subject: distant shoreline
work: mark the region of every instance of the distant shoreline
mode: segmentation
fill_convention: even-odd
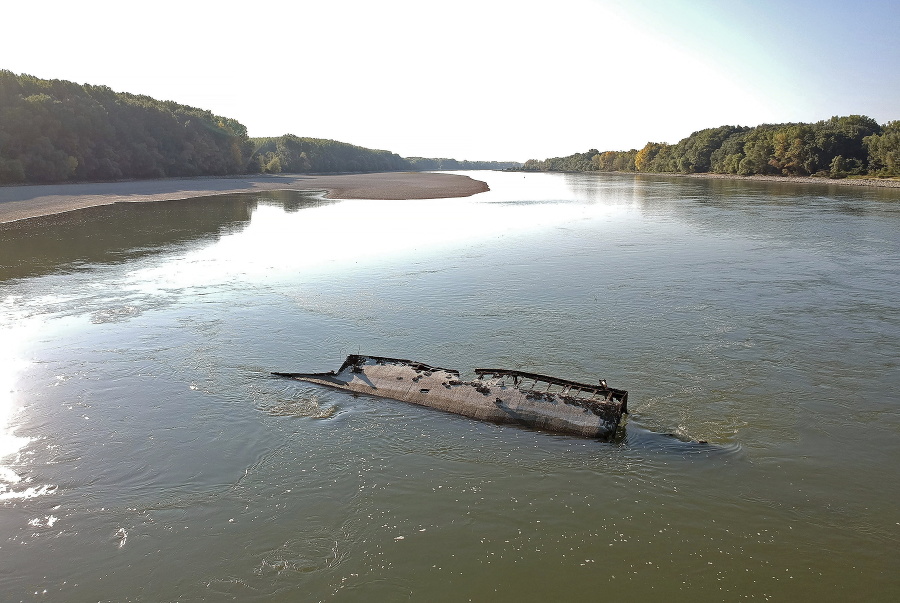
[[[818,184],[848,186],[868,186],[886,188],[900,188],[900,179],[858,178],[847,178],[835,179],[816,177],[760,175],[741,176],[734,174],[702,173],[692,173],[688,174],[678,173],[655,173],[651,175],[712,179],[718,179],[746,181],[785,182],[803,184]]]
[[[773,182],[803,184],[834,185],[845,186],[868,186],[882,188],[900,188],[900,179],[864,178],[846,178],[836,179],[806,176],[748,175],[744,176],[733,174],[723,174],[706,172],[700,173],[656,172],[614,171],[574,171],[532,170],[509,170],[524,173],[553,173],[596,174],[600,175],[607,174],[638,176],[656,176],[724,180],[731,180],[747,182]]]
[[[326,175],[258,175],[250,176],[181,178],[116,182],[10,186],[0,186],[0,224],[63,213],[85,208],[127,202],[151,202],[236,193],[248,193],[271,190],[327,191],[326,197],[337,199],[427,199],[465,197],[490,190],[487,184],[464,175],[420,172],[385,172],[381,173]]]

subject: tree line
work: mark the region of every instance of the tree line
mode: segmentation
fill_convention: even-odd
[[[420,171],[461,170],[497,170],[518,169],[524,164],[517,162],[489,161],[458,160],[450,158],[432,158],[410,157],[405,159],[410,163],[410,169]]]
[[[835,178],[853,176],[900,177],[900,121],[892,121],[882,126],[867,116],[851,115],[810,123],[765,124],[754,127],[724,126],[697,131],[675,144],[649,142],[641,149],[601,152],[595,149],[563,157],[527,161],[522,169],[530,171],[592,171],[611,172],[712,173],[746,175],[816,176]]]
[[[338,172],[364,172],[414,170],[502,169],[522,166],[515,163],[457,161],[452,159],[403,158],[388,151],[370,149],[332,140],[298,137],[290,134],[269,138],[249,138],[244,124],[202,109],[140,95],[116,92],[105,86],[84,85],[62,80],[47,80],[0,69],[0,184],[38,183],[194,176],[214,176],[255,173]]]
[[[243,171],[253,149],[245,127],[235,120],[215,115],[209,111],[143,96],[115,92],[104,86],[83,85],[61,80],[46,80],[2,70],[0,74],[0,183],[53,182],[72,180],[110,180],[126,178],[153,178],[171,176],[224,175]]]
[[[248,171],[264,173],[341,172],[368,172],[397,171],[409,168],[407,161],[395,153],[383,150],[374,150],[332,140],[300,137],[291,134],[287,134],[279,137],[252,138],[253,152]]]
[[[287,134],[279,137],[251,138],[254,144],[253,169],[261,173],[338,172],[428,171],[493,169],[497,170],[521,168],[523,164],[515,162],[475,161],[441,158],[403,157],[388,151],[370,149],[332,140],[303,137]]]

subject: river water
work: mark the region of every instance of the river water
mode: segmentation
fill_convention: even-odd
[[[315,195],[282,192],[97,208],[4,226],[0,236],[0,596],[3,601],[386,601],[695,600],[899,600],[900,591],[900,191],[649,176],[482,173],[492,191],[465,199],[414,201],[329,201]],[[271,377],[269,371],[324,371],[356,352],[405,358],[461,370],[465,379],[478,366],[514,368],[628,389],[631,414],[615,441],[602,442],[484,423],[399,402],[362,397]]]

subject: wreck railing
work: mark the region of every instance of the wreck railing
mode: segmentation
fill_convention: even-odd
[[[347,368],[353,366],[363,366],[367,361],[371,360],[379,364],[400,364],[408,366],[418,371],[422,371],[435,372],[442,371],[460,376],[458,370],[431,366],[423,363],[406,359],[355,354],[350,354],[337,372],[341,372]]]
[[[623,405],[627,403],[627,391],[606,386],[602,383],[597,385],[583,383],[540,374],[508,369],[487,369],[479,368],[474,370],[479,379],[508,377],[513,379],[513,385],[524,391],[535,391],[535,388],[542,384],[546,384],[545,393],[550,391],[553,385],[561,387],[560,395],[577,399],[595,400],[598,396],[603,399],[621,401]],[[526,388],[520,385],[520,381],[534,381],[530,388]],[[581,398],[582,393],[589,393],[591,397]]]

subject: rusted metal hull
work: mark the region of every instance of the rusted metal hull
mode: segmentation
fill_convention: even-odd
[[[591,385],[537,374],[505,369],[475,369],[477,377],[474,381],[461,381],[459,371],[434,367],[410,360],[362,355],[350,355],[337,372],[319,373],[272,373],[276,375],[348,391],[413,403],[486,421],[498,423],[517,423],[548,431],[594,438],[607,438],[614,435],[623,415],[627,410],[627,391],[599,385]]]

